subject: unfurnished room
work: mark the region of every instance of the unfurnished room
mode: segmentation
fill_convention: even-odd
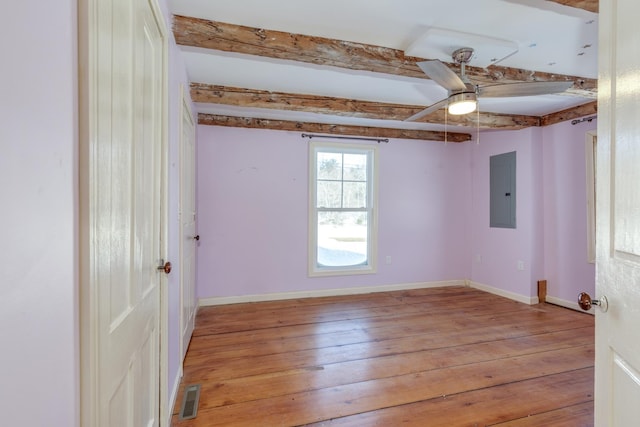
[[[634,426],[640,416],[640,311],[640,168],[640,80],[636,23],[640,8],[633,0],[564,0],[354,1],[65,0],[54,5],[29,0],[10,5],[1,25],[8,67],[3,71],[2,188],[6,267],[0,302],[4,372],[1,390],[7,425],[208,427],[213,426]]]

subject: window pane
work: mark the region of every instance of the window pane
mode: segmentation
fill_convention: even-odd
[[[317,208],[341,208],[342,183],[333,181],[317,181]]]
[[[368,265],[367,240],[367,220],[368,214],[364,212],[318,212],[318,219],[317,266],[338,267]]]
[[[343,187],[343,208],[365,208],[367,200],[366,198],[367,188],[366,182],[344,182]]]
[[[375,241],[375,218],[371,216],[375,211],[376,189],[372,187],[377,147],[351,144],[333,143],[322,144],[313,141],[309,152],[312,167],[310,169],[310,195],[313,205],[309,213],[310,241],[309,277],[352,274],[365,274],[375,272],[375,258],[376,248],[371,246]]]
[[[344,154],[344,180],[357,181],[366,181],[367,169],[367,154]]]
[[[342,180],[342,153],[317,152],[317,179],[334,180]]]

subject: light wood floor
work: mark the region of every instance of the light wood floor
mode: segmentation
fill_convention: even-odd
[[[186,359],[184,376],[173,417],[174,426],[390,426],[593,426],[594,318],[590,315],[546,304],[529,306],[470,288],[459,286],[340,297],[315,298],[200,308],[196,328]],[[197,419],[179,422],[177,416],[185,384],[202,384],[202,389]]]

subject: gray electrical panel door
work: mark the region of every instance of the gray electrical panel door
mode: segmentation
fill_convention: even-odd
[[[516,151],[490,157],[490,227],[505,228],[516,228]]]

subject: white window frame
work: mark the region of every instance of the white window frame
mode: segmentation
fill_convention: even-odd
[[[378,147],[373,145],[326,142],[313,141],[309,143],[309,224],[308,273],[310,277],[332,276],[362,274],[374,274],[377,270],[377,246],[378,188]],[[318,232],[317,222],[318,212],[324,209],[317,209],[317,152],[368,154],[367,171],[367,182],[368,186],[367,203],[368,218],[367,223],[368,229],[367,238],[368,252],[368,261],[367,265],[349,266],[318,266],[317,262]]]

